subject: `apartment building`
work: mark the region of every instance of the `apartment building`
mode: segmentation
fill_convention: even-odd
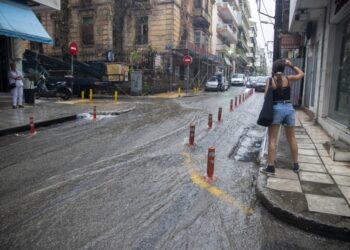
[[[250,39],[249,30],[250,32],[250,25],[249,20],[251,17],[251,13],[249,4],[248,0],[239,0],[240,12],[238,12],[238,25],[239,29],[238,36],[238,41],[236,49],[236,55],[237,53],[236,62],[236,72],[246,73],[245,72],[249,69],[247,69],[249,62],[247,55],[247,53],[250,53],[250,50],[248,46],[248,43]]]
[[[191,1],[183,0],[132,0],[128,1],[100,0],[63,0],[68,3],[59,13],[42,13],[40,17],[51,36],[55,38],[56,43],[53,47],[43,46],[43,53],[61,58],[66,52],[66,44],[74,40],[80,49],[77,58],[81,61],[106,61],[111,54],[114,61],[132,64],[136,63],[129,57],[138,54],[137,64],[141,67],[152,68],[167,75],[170,81],[184,80],[188,75],[182,61],[182,57],[188,53],[194,58],[190,68],[189,76],[194,79],[191,84],[202,82],[212,73],[217,65],[223,64],[223,59],[215,56],[211,49],[211,16],[213,4],[211,0],[195,0]],[[60,26],[63,20],[65,27]]]
[[[247,43],[249,50],[247,54],[247,61],[248,59],[247,69],[250,75],[255,74],[256,68],[255,64],[256,50],[258,48],[257,39],[256,41],[257,34],[257,30],[256,23],[250,20],[249,22],[250,26],[249,33],[249,38]]]
[[[239,11],[239,5],[237,0],[216,0],[216,1],[213,7],[212,18],[212,51],[217,55],[224,59],[224,64],[218,68],[218,71],[223,73],[228,78],[235,70],[235,66],[234,53],[235,49],[238,39],[238,20],[237,16]]]
[[[39,43],[52,44],[53,40],[49,35],[36,16],[37,11],[52,11],[60,9],[60,0],[50,0],[42,1],[44,0],[20,1],[0,0],[0,78],[0,91],[9,91],[8,84],[7,73],[9,70],[9,65],[11,62],[15,62],[18,68],[22,69],[22,59],[24,51],[28,46],[28,41],[31,41]]]
[[[268,75],[267,64],[266,60],[265,49],[263,48],[258,48],[257,46],[255,57],[255,70],[256,75]]]

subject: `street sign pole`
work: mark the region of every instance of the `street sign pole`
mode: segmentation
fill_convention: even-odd
[[[189,85],[189,74],[190,76],[189,72],[190,72],[189,64],[187,64],[187,77],[186,90],[186,94],[187,96]]]
[[[73,72],[74,68],[74,62],[73,64],[74,60],[73,62],[74,59],[72,54],[71,57],[71,72],[73,77],[74,75],[74,70]]]

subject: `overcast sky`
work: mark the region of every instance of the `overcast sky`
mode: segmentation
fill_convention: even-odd
[[[258,31],[258,35],[257,40],[260,48],[265,48],[265,52],[267,55],[266,51],[267,47],[266,46],[266,42],[268,45],[268,49],[271,53],[273,49],[273,43],[267,41],[273,41],[274,32],[273,25],[271,24],[260,24],[260,20],[262,21],[273,22],[274,22],[274,20],[270,18],[260,14],[260,19],[259,21],[259,19],[258,8],[257,3],[261,2],[260,7],[260,12],[266,13],[267,14],[271,16],[275,16],[275,0],[248,0],[250,4],[251,11],[252,17],[251,19],[256,22]],[[272,60],[271,58],[267,58],[267,62],[271,65],[272,64]]]

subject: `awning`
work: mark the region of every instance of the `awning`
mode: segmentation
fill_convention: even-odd
[[[9,1],[7,0],[0,0],[0,35],[18,38],[21,39],[50,44],[53,44],[53,41],[44,28],[36,16],[33,12],[31,8],[24,4],[24,2],[16,0]]]
[[[228,60],[225,56],[224,58],[226,65],[231,66],[232,66],[231,62],[229,60],[229,58]]]

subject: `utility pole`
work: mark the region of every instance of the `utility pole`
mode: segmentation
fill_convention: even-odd
[[[282,1],[284,0],[275,0],[276,2],[275,9],[275,13],[274,32],[274,42],[273,57],[273,61],[280,59],[280,32],[282,29]]]

